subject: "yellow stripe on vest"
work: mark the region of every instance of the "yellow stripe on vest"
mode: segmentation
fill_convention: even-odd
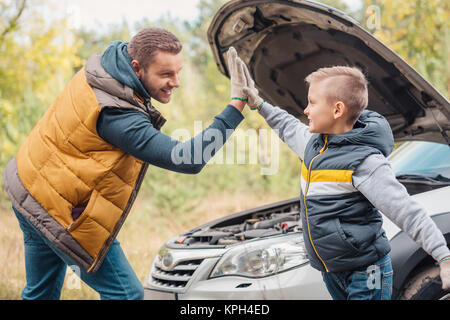
[[[352,183],[352,176],[354,172],[353,170],[311,170],[310,183],[319,182],[337,182]],[[302,162],[302,166],[301,173],[303,178],[306,182],[308,175],[308,170]]]

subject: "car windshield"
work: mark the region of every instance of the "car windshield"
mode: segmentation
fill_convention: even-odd
[[[450,147],[445,144],[417,141],[411,141],[403,144],[388,158],[397,177],[411,175],[424,176],[435,179],[444,180],[450,179]]]

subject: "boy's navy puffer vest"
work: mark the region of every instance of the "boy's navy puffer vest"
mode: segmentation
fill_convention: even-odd
[[[360,192],[352,184],[352,174],[368,156],[374,154],[382,154],[387,157],[392,151],[394,142],[391,129],[386,119],[376,112],[364,110],[352,131],[338,135],[315,134],[311,138],[306,147],[302,165],[301,184],[301,212],[305,244],[312,267],[324,272],[335,272],[350,271],[370,265],[385,255],[390,251],[390,245],[382,226],[382,216]]]

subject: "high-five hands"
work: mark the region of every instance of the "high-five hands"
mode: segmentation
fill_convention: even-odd
[[[255,86],[255,83],[251,76],[247,67],[243,61],[242,63],[244,67],[244,72],[246,77],[247,83],[248,86],[244,87],[243,90],[244,94],[246,95],[248,99],[247,103],[252,110],[259,110],[262,106],[264,102],[262,98],[259,95],[259,93]]]
[[[237,54],[236,50],[232,47],[230,47],[229,52],[231,52],[232,58],[235,63],[236,67],[243,75],[245,80],[241,82],[246,84],[241,88],[242,92],[242,96],[252,110],[260,109],[264,101],[259,95],[259,93],[255,86],[255,83],[251,76],[249,71],[246,65],[242,60]]]
[[[246,65],[238,55],[234,47],[230,47],[227,53],[228,62],[228,66],[230,74],[231,82],[231,99],[235,99],[246,102],[252,110],[259,110],[262,106],[264,101],[259,95],[259,93],[255,86],[255,82],[252,78]]]
[[[230,47],[227,52],[228,66],[230,76],[231,84],[231,99],[233,100],[235,99],[247,102],[247,96],[243,92],[243,88],[247,86],[247,82],[246,77],[244,71],[244,64],[238,56],[236,51],[234,47]]]

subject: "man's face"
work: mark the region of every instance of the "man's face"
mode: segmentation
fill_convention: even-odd
[[[308,95],[308,105],[304,112],[307,116],[309,120],[309,131],[312,133],[329,133],[335,125],[334,110],[333,105],[327,99],[325,93],[327,89],[327,85],[331,85],[329,84],[330,79],[326,79],[315,83],[314,82],[310,84]]]
[[[175,88],[179,87],[179,73],[182,68],[182,56],[181,52],[177,54],[161,51],[157,51],[147,68],[144,70],[141,66],[137,72],[136,70],[137,75],[153,99],[165,104],[169,102]]]

